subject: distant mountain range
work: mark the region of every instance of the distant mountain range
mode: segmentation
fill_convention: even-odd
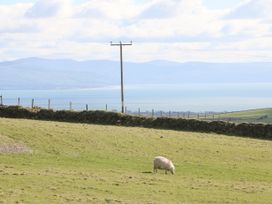
[[[0,89],[58,89],[102,87],[116,85],[120,85],[120,71],[119,62],[103,60],[87,61],[78,61],[66,59],[55,59],[28,58],[12,61],[0,62]],[[272,82],[272,63],[267,62],[249,63],[206,63],[198,62],[182,63],[166,61],[152,61],[144,63],[131,63],[129,62],[124,64],[124,76],[126,84],[171,84],[194,83],[261,83]]]

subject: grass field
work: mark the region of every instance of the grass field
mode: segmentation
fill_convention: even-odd
[[[272,141],[258,140],[220,135],[137,128],[64,123],[0,118],[0,203],[117,203],[255,203],[272,203]],[[176,166],[176,175],[165,174],[161,171],[157,174],[152,173],[152,163],[153,157],[159,155],[168,156]]]
[[[272,124],[272,108],[265,108],[263,109],[255,109],[242,111],[232,112],[224,114],[220,114],[219,117],[227,119],[230,118],[234,119],[235,121],[239,123],[244,122],[259,123],[263,123]],[[218,119],[218,116],[217,117]]]

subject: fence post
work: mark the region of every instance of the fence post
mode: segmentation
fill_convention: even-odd
[[[86,111],[88,111],[88,104],[86,104]]]
[[[48,99],[48,110],[50,110],[51,106],[51,101],[52,100]]]
[[[72,102],[70,102],[69,105],[69,110],[72,111]]]
[[[169,117],[171,117],[171,111],[169,111]]]
[[[18,97],[17,104],[19,107],[20,105],[20,97]]]
[[[4,96],[0,95],[0,104],[2,107],[3,103],[3,97]]]
[[[163,116],[163,112],[161,110],[160,112],[160,116],[162,117]]]
[[[188,118],[189,120],[190,116],[190,111],[188,111],[187,119]]]
[[[140,108],[138,108],[138,116],[140,116],[141,115]]]
[[[152,119],[154,116],[154,109],[152,109]]]
[[[107,103],[105,108],[107,108],[105,110],[107,111],[108,110],[108,106]]]
[[[200,116],[198,112],[197,118],[199,119]]]
[[[34,107],[34,99],[32,99],[31,106],[32,110]]]

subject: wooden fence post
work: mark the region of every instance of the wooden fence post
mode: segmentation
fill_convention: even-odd
[[[106,107],[106,112],[108,110],[108,106],[107,103],[105,109]]]
[[[70,102],[69,105],[69,110],[72,111],[72,102]]]
[[[4,96],[0,95],[0,104],[2,107],[3,103],[3,97]]]
[[[86,111],[88,111],[88,104],[86,104]]]
[[[138,108],[138,116],[142,115],[141,114],[140,108]]]
[[[34,99],[32,99],[31,106],[32,110],[34,107]]]
[[[17,101],[17,105],[20,106],[20,97],[18,97]]]
[[[52,100],[48,99],[48,110],[52,109],[51,108],[51,101]]]
[[[152,119],[154,116],[154,109],[152,109]]]

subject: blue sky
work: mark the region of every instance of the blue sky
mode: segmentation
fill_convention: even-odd
[[[133,47],[127,48],[126,59],[133,61],[166,60],[181,61],[237,62],[244,61],[272,61],[272,0],[147,0],[42,0],[0,0],[0,61],[30,57],[89,59],[114,59],[118,58],[118,53],[108,45],[110,41],[134,41]]]
[[[204,5],[205,5],[210,8],[215,9],[219,9],[228,8],[238,5],[238,4],[244,2],[241,0],[204,0]]]
[[[24,3],[34,3],[38,1],[39,0],[1,0],[0,3],[1,4],[9,4]],[[74,3],[81,3],[86,2],[89,0],[73,0]]]

